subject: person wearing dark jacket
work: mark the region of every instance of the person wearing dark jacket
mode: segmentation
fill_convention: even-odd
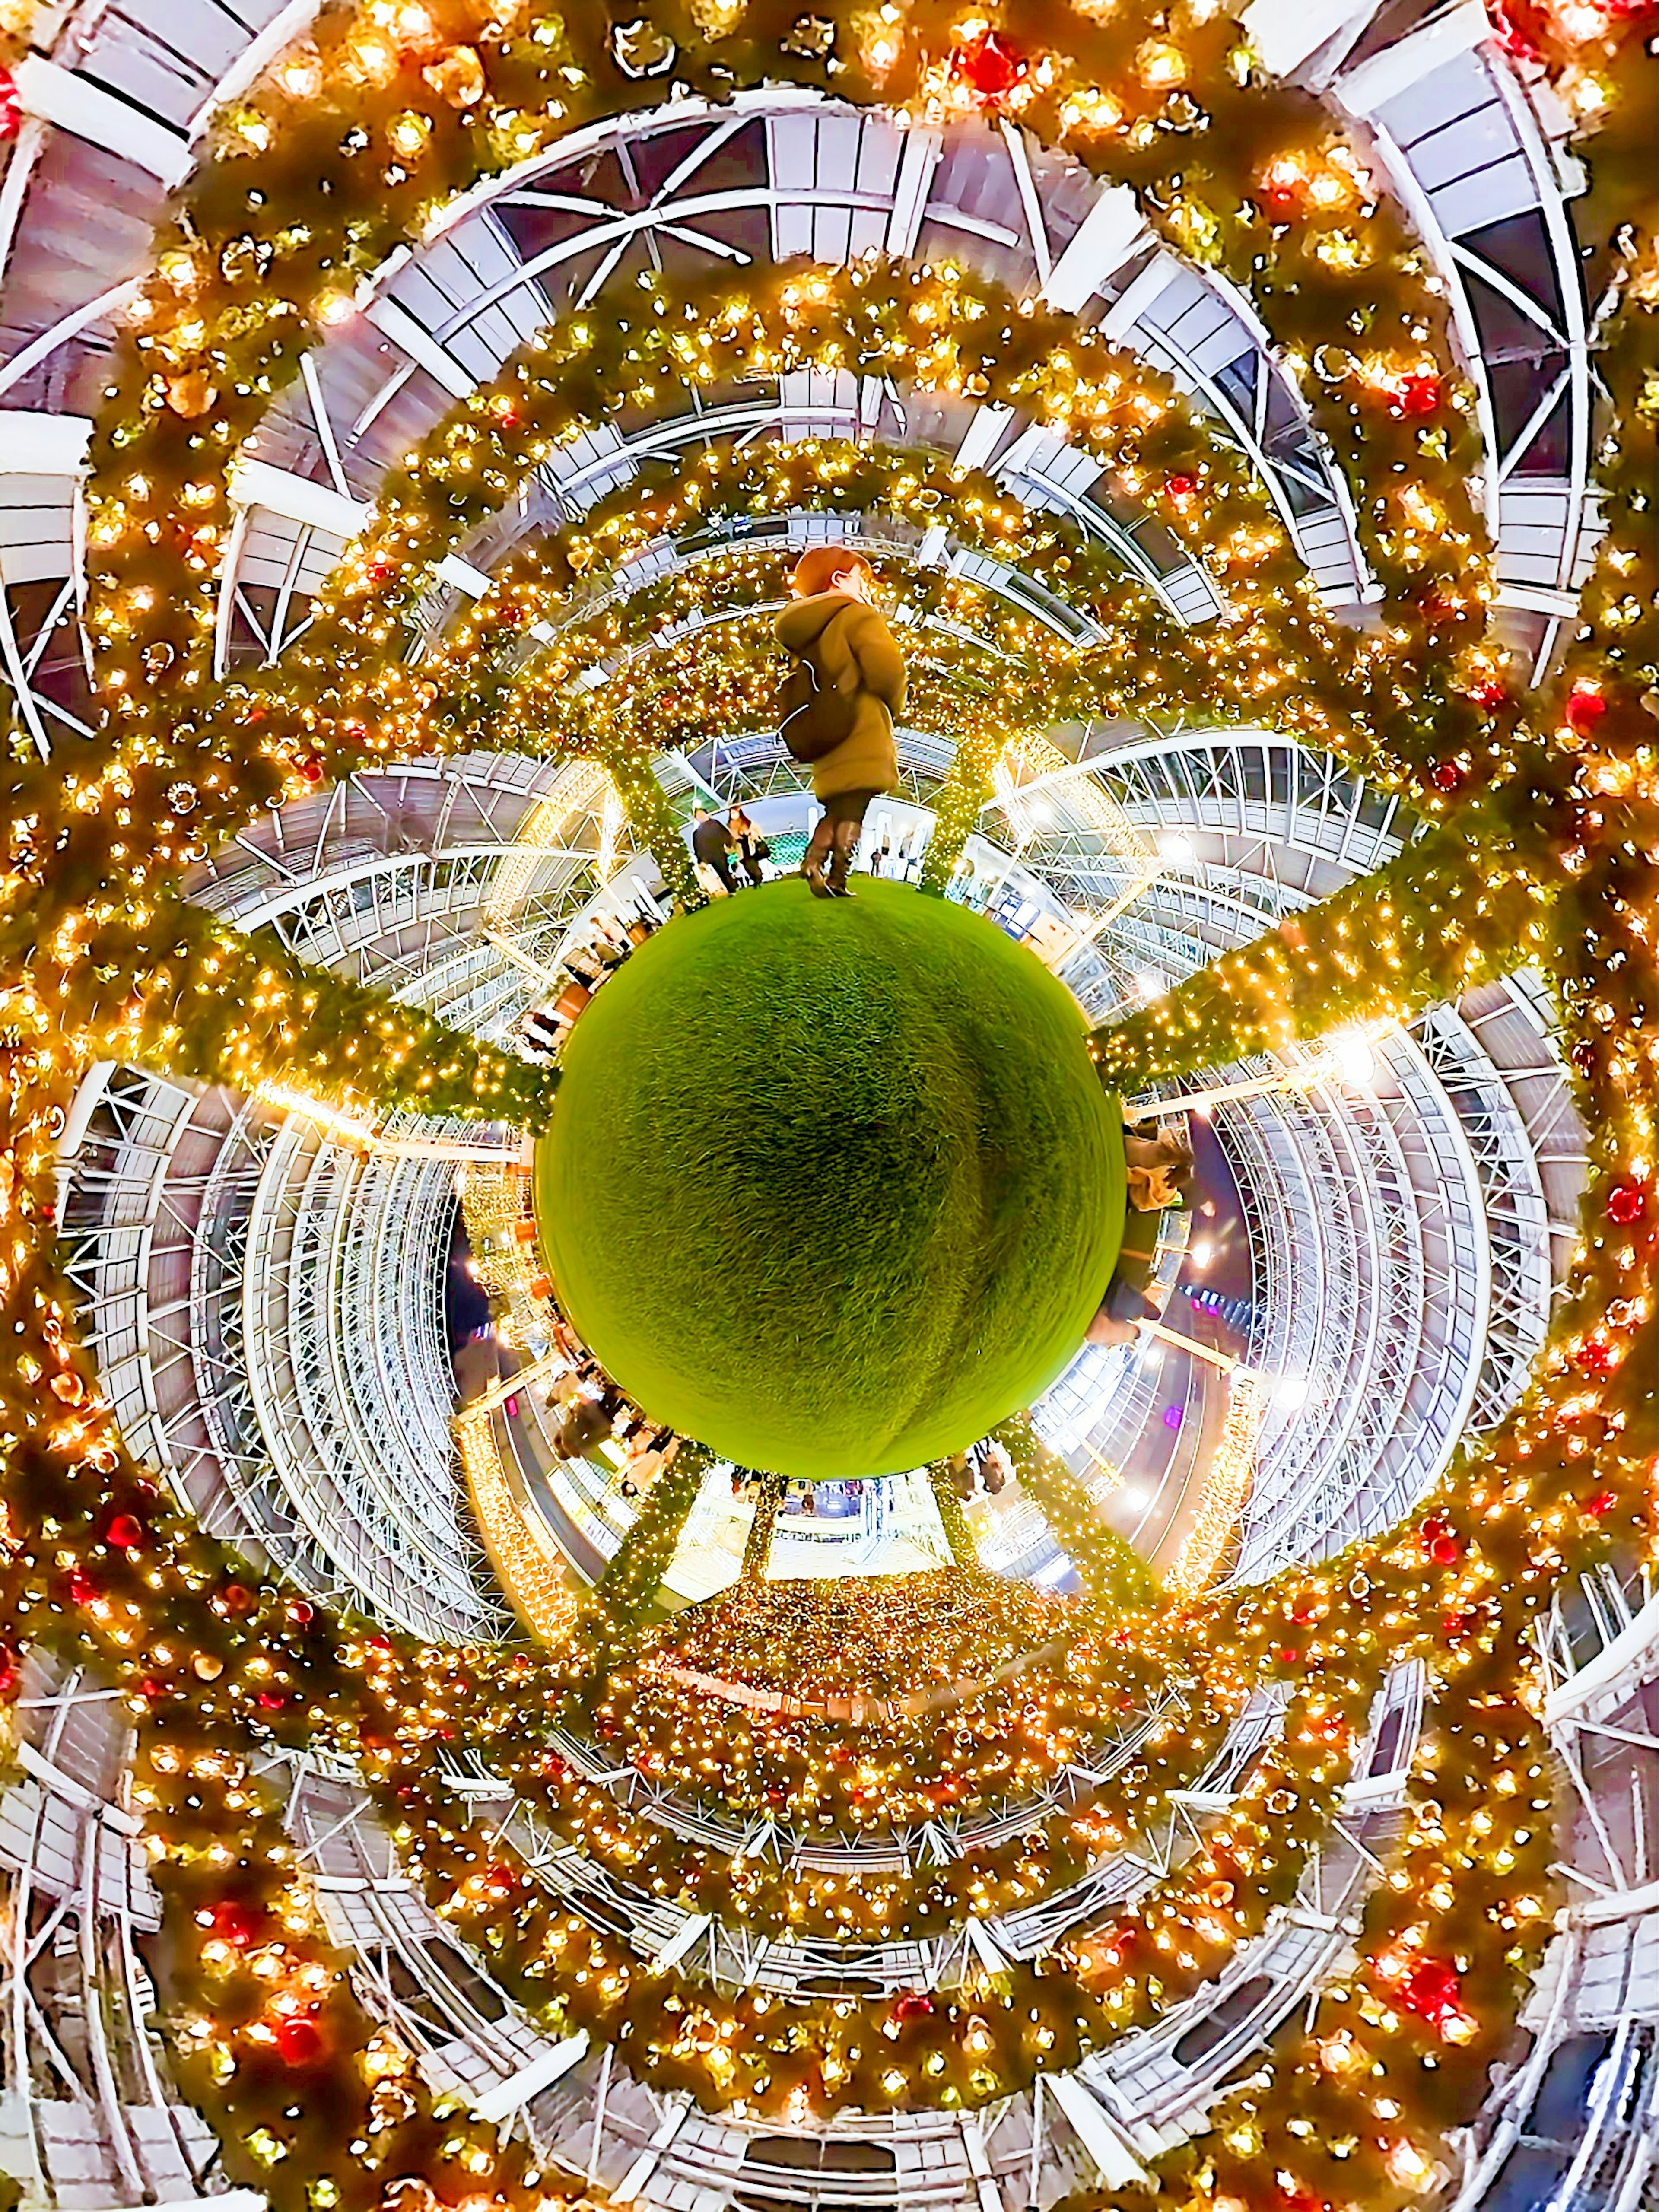
[[[732,848],[732,838],[724,821],[704,808],[698,809],[691,838],[692,851],[696,860],[711,869],[726,892],[734,894],[738,887],[730,870],[730,856]]]
[[[870,802],[898,783],[894,721],[904,707],[905,669],[899,647],[873,602],[878,580],[866,556],[843,546],[811,547],[797,564],[790,580],[795,601],[778,616],[775,629],[780,641],[810,678],[804,703],[788,717],[782,734],[794,757],[811,765],[814,793],[824,809],[803,858],[802,871],[816,896],[848,896],[847,878]]]
[[[763,860],[769,855],[769,847],[756,830],[750,820],[740,807],[733,806],[727,817],[728,830],[733,842],[736,860],[752,885],[758,886],[763,880]]]

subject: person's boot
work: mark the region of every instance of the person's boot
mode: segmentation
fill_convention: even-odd
[[[844,898],[854,896],[847,879],[860,833],[860,825],[848,821],[836,825],[833,854],[827,872],[827,890],[831,896]]]
[[[827,817],[823,817],[815,827],[803,857],[800,871],[815,897],[828,898],[834,895],[825,874],[826,863],[832,863],[834,830]]]

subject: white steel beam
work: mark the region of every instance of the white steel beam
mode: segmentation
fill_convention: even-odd
[[[1127,187],[1117,186],[1103,190],[1050,270],[1042,295],[1046,303],[1062,314],[1079,312],[1103,280],[1124,264],[1147,233],[1133,194]]]
[[[24,112],[133,163],[172,189],[180,184],[194,167],[194,156],[187,140],[177,131],[96,84],[91,78],[31,53],[19,62],[13,75]]]

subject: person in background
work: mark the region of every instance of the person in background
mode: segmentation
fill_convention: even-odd
[[[596,924],[595,946],[599,957],[608,973],[623,963],[633,950],[633,946],[618,924],[608,919],[600,918]]]
[[[568,971],[584,989],[591,994],[604,978],[604,966],[586,939],[580,939],[572,944],[564,954],[563,964]]]
[[[751,884],[759,885],[763,880],[763,860],[769,855],[769,848],[740,806],[733,806],[727,817],[728,829],[734,842],[737,859]]]
[[[797,665],[784,684],[781,736],[793,757],[811,766],[814,794],[824,810],[806,848],[801,868],[815,896],[848,896],[848,875],[871,800],[898,782],[894,720],[905,702],[905,668],[897,643],[876,605],[879,580],[866,556],[844,546],[823,545],[807,549],[790,579],[794,602],[776,617],[775,635]]]
[[[1135,1133],[1131,1126],[1125,1136],[1126,1170],[1130,1204],[1137,1211],[1156,1211],[1179,1203],[1189,1183],[1194,1164],[1190,1145],[1178,1130],[1166,1130],[1153,1139]]]
[[[611,1432],[611,1420],[599,1401],[580,1395],[570,1406],[555,1434],[554,1449],[562,1460],[585,1456],[588,1448],[602,1440]]]
[[[698,808],[691,838],[692,853],[698,863],[710,868],[726,893],[735,893],[738,887],[731,872],[730,860],[733,841],[726,823],[707,808]]]
[[[1106,1295],[1087,1329],[1085,1342],[1090,1346],[1133,1345],[1139,1340],[1141,1322],[1156,1322],[1159,1316],[1158,1306],[1146,1294],[1115,1273]]]

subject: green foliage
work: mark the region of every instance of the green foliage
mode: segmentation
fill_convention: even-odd
[[[1023,1492],[1035,1504],[1073,1562],[1091,1598],[1127,1609],[1149,1606],[1157,1600],[1158,1584],[1151,1570],[1132,1547],[1102,1519],[1085,1487],[1064,1461],[1040,1439],[1028,1413],[1021,1413],[994,1431],[994,1440],[1006,1450]]]
[[[673,903],[685,910],[708,903],[673,810],[648,763],[613,748],[606,754],[605,765],[623,803],[631,831],[637,842],[652,853]]]
[[[109,923],[94,944],[98,964],[82,963],[64,994],[101,1050],[168,1072],[251,1091],[262,1083],[295,1087],[327,1102],[363,1110],[416,1110],[545,1127],[560,1075],[490,1048],[428,1013],[297,957],[270,931],[246,935],[184,899],[164,895],[142,929],[130,917]]]
[[[637,1516],[623,1536],[623,1542],[591,1592],[589,1631],[603,1644],[636,1628],[655,1605],[688,1516],[712,1462],[710,1453],[695,1443],[683,1443],[672,1464],[661,1471],[641,1501]]]
[[[1073,1001],[1031,956],[979,917],[897,885],[860,882],[852,902],[816,902],[797,881],[748,891],[672,924],[632,958],[583,1014],[565,1051],[560,1098],[538,1165],[538,1212],[550,1268],[574,1322],[619,1382],[649,1413],[744,1466],[821,1479],[915,1467],[970,1442],[1047,1386],[1075,1351],[1110,1276],[1123,1215],[1123,1152]]]
[[[936,800],[935,823],[925,855],[920,885],[926,892],[944,895],[969,839],[994,793],[994,769],[1009,736],[1006,726],[988,722],[963,733],[949,775]]]
[[[1121,1090],[1233,1062],[1352,1024],[1402,1021],[1430,1004],[1451,1002],[1479,983],[1512,971],[1540,956],[1548,942],[1550,904],[1563,878],[1542,837],[1523,828],[1510,831],[1487,822],[1470,835],[1449,829],[1434,831],[1389,864],[1196,973],[1148,1009],[1095,1035],[1102,1073]]]
[[[981,1571],[977,1548],[967,1522],[963,1503],[954,1486],[948,1462],[936,1462],[928,1469],[930,1485],[950,1555],[958,1567],[974,1575]]]

